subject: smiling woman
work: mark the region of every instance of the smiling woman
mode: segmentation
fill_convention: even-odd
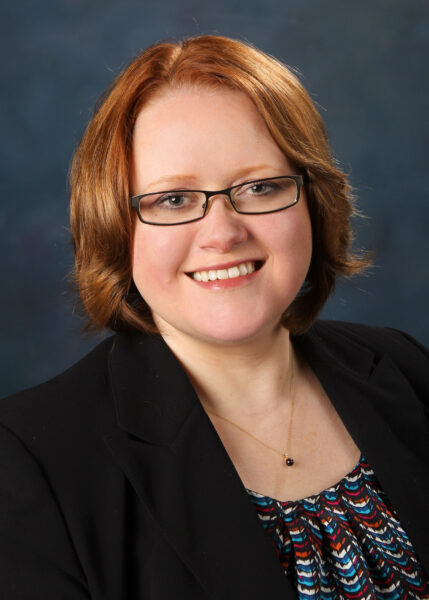
[[[118,600],[128,599],[345,598],[429,598],[429,557],[427,507],[429,472],[428,434],[429,354],[418,342],[398,330],[316,319],[339,276],[358,273],[371,263],[368,254],[353,255],[351,217],[357,214],[346,178],[332,159],[322,121],[298,79],[281,63],[245,43],[218,36],[200,36],[177,43],[158,43],[143,52],[119,75],[101,101],[77,151],[71,173],[71,223],[75,255],[75,279],[89,327],[115,331],[79,363],[53,380],[0,402],[0,595],[10,600],[24,598]]]

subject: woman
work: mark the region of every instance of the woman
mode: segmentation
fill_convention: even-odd
[[[240,42],[217,36],[201,36],[178,43],[158,43],[142,53],[117,78],[99,106],[76,153],[71,175],[71,221],[76,261],[75,278],[91,326],[116,331],[76,365],[53,380],[1,402],[1,590],[4,598],[170,599],[175,598],[429,598],[428,491],[429,460],[427,407],[429,354],[406,334],[390,329],[315,320],[338,276],[359,272],[369,264],[369,257],[352,255],[350,218],[354,213],[347,180],[332,160],[319,114],[295,76],[277,61]]]

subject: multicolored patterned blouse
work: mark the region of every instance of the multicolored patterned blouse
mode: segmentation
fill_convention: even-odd
[[[330,600],[337,599],[372,600],[429,599],[429,582],[406,534],[398,521],[387,497],[363,455],[355,468],[338,483],[320,493],[300,500],[283,502],[247,489],[265,530],[269,534],[286,574],[290,577],[300,600]]]

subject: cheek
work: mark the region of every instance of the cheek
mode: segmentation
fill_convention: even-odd
[[[290,273],[295,273],[299,276],[304,269],[307,272],[311,258],[312,250],[312,232],[310,219],[306,207],[302,207],[302,210],[287,214],[287,212],[269,215],[271,219],[266,223],[265,232],[265,237],[267,241],[268,247],[271,247],[276,268],[281,269],[286,269]]]
[[[271,232],[271,240],[273,251],[273,264],[272,295],[276,298],[279,305],[284,309],[292,303],[304,283],[310,265],[312,253],[312,234],[310,221],[307,214],[303,212],[295,218],[291,219],[282,227],[280,221],[274,223]]]
[[[147,295],[148,291],[155,286],[162,287],[167,286],[177,275],[186,252],[184,243],[179,240],[180,234],[171,230],[137,224],[133,244],[133,276],[135,283],[142,295]]]

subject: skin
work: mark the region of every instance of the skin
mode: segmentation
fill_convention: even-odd
[[[286,210],[266,215],[242,215],[235,212],[224,195],[214,196],[205,219],[193,223],[164,227],[145,224],[136,219],[132,252],[133,276],[138,290],[149,305],[162,336],[184,366],[205,409],[226,417],[272,447],[284,450],[285,436],[291,413],[288,361],[293,360],[295,367],[294,389],[293,452],[299,456],[299,468],[288,469],[271,451],[219,418],[209,415],[245,486],[280,499],[293,499],[315,493],[336,482],[356,464],[359,452],[308,365],[295,353],[287,330],[280,325],[281,315],[295,298],[303,283],[310,264],[312,249],[311,225],[304,189],[300,201]],[[181,188],[218,190],[259,178],[296,174],[296,170],[273,140],[262,118],[249,98],[240,91],[188,88],[173,90],[167,88],[140,112],[134,130],[131,186],[133,195]],[[237,286],[225,289],[220,286],[203,287],[190,278],[187,273],[227,263],[244,262],[253,259],[264,260],[263,267],[252,277],[245,279]]]

